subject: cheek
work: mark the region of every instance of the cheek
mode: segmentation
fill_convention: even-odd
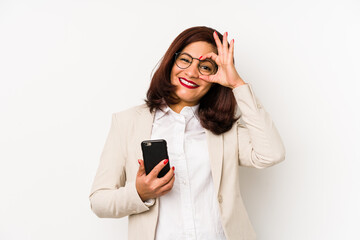
[[[204,92],[207,93],[210,89],[212,85],[210,82],[209,84],[204,87]]]
[[[178,83],[177,82],[177,76],[176,76],[179,72],[179,71],[174,65],[173,67],[170,74],[170,79],[172,84]]]

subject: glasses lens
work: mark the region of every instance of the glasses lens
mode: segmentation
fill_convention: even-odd
[[[210,75],[215,73],[217,69],[216,64],[213,62],[209,60],[204,60],[199,63],[199,70],[201,74],[206,75]]]
[[[176,58],[176,62],[175,62],[178,67],[183,69],[188,67],[190,66],[192,62],[192,57],[187,54],[182,53]]]

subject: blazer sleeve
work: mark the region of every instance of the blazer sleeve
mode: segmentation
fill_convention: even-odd
[[[143,203],[136,190],[135,182],[126,181],[126,174],[125,170],[126,160],[126,149],[125,144],[126,136],[125,131],[120,128],[121,124],[117,114],[112,114],[112,121],[110,130],[100,159],[100,163],[92,186],[91,193],[89,197],[92,211],[99,217],[104,218],[118,218],[133,214],[141,213],[150,209]]]
[[[239,120],[236,122],[239,153],[239,165],[258,168],[263,168],[271,166],[285,159],[285,148],[278,132],[273,122],[270,117],[254,94],[250,84],[245,84],[233,89],[234,95],[241,114]]]

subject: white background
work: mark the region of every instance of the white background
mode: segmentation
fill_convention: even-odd
[[[96,0],[18,1],[0,0],[0,217],[0,239],[127,239],[127,219],[99,219],[91,212],[88,197],[109,128],[112,113],[143,103],[152,71],[174,38],[186,28],[199,25],[211,26],[222,32],[229,31],[229,38],[235,38],[235,53],[236,67],[245,81],[252,84],[256,94],[272,117],[283,139],[287,150],[286,161],[266,170],[241,169],[242,194],[252,222],[260,240],[318,240],[359,239],[360,191],[359,93],[360,39],[360,1],[340,0],[209,1],[142,1]]]

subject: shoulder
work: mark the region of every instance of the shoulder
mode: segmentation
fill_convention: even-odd
[[[140,115],[146,114],[150,114],[150,110],[146,104],[140,104],[142,105],[135,106],[122,111],[117,112],[113,113],[113,117],[114,117],[118,120],[122,119],[125,120],[130,120],[135,118]]]

